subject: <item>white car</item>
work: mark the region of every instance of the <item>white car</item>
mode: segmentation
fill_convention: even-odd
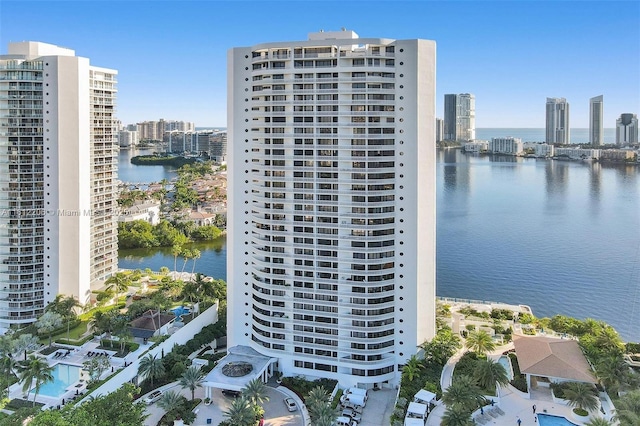
[[[159,400],[162,396],[162,391],[158,390],[155,390],[147,395],[144,399],[143,401],[147,404],[151,404]]]
[[[297,410],[297,406],[295,400],[292,398],[285,398],[284,401],[284,403],[290,413]]]
[[[351,418],[354,422],[360,423],[362,420],[360,413],[357,412],[351,408],[345,408],[342,412],[342,416]]]

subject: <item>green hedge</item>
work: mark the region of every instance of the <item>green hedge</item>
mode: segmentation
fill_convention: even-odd
[[[97,349],[108,350],[117,350],[118,352],[117,356],[119,357],[135,351],[139,348],[140,344],[133,342],[127,342],[125,345],[125,354],[119,354],[121,343],[118,341],[107,339],[101,339],[100,344]]]
[[[33,407],[33,401],[26,400],[22,399],[12,399],[5,407],[5,409],[13,410],[17,410],[21,408],[29,408]],[[45,405],[36,401],[35,406],[37,407],[41,407]]]
[[[65,339],[56,339],[55,342],[64,345],[81,346],[95,337],[95,334],[91,334],[79,340],[72,340],[74,339],[69,340]]]

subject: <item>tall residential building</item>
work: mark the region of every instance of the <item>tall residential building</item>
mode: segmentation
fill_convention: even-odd
[[[590,99],[589,120],[589,143],[592,145],[601,145],[604,143],[603,120],[603,95],[598,96]]]
[[[546,137],[545,142],[548,144],[570,144],[569,108],[569,104],[565,98],[547,98],[546,105]]]
[[[0,201],[0,209],[7,214],[0,215],[0,329],[6,329],[13,325],[32,322],[58,293],[75,296],[82,303],[89,302],[91,286],[100,284],[117,270],[117,222],[111,212],[116,208],[117,192],[117,134],[115,128],[116,71],[90,65],[89,59],[76,56],[73,50],[38,42],[9,43],[8,54],[0,56],[0,181],[4,195]]]
[[[443,119],[439,118],[436,118],[436,142],[438,143],[444,140],[444,123]]]
[[[444,102],[444,140],[459,141],[470,141],[475,139],[475,96],[471,94],[466,93],[464,94],[446,94]]]
[[[624,145],[637,144],[639,140],[638,135],[638,119],[636,114],[628,113],[623,113],[616,121],[616,145]]]
[[[278,360],[278,368],[287,375],[335,377],[344,385],[381,386],[398,384],[400,377],[399,365],[406,362],[420,344],[435,334],[435,45],[434,41],[361,38],[352,31],[310,33],[307,41],[275,42],[231,49],[228,54],[228,147],[229,173],[227,277],[230,283],[228,302],[228,346],[245,345]]]

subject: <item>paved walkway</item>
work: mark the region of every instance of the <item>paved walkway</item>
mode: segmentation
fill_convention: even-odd
[[[268,387],[267,390],[268,401],[263,404],[265,411],[265,419],[264,426],[303,426],[303,422],[300,410],[293,412],[289,412],[284,404],[284,395],[276,389]],[[196,419],[193,424],[193,426],[217,425],[225,419],[223,412],[228,409],[233,398],[225,396],[221,393],[221,389],[212,391],[212,402],[208,406],[203,403],[199,404],[194,411],[196,411]],[[145,426],[156,426],[166,412],[155,403],[148,406],[146,412],[151,415],[145,420]],[[187,389],[182,389],[175,381],[174,383],[166,385],[161,388],[163,391],[172,390],[177,392],[189,399],[191,398],[191,392]],[[196,398],[204,399],[204,388],[198,388],[195,393]]]
[[[505,414],[499,415],[490,407],[483,407],[484,415],[478,410],[472,414],[474,419],[480,418],[484,420],[484,424],[477,420],[475,424],[483,424],[487,426],[518,426],[518,419],[521,419],[521,426],[538,426],[536,415],[533,411],[533,406],[536,405],[536,412],[565,417],[576,424],[583,424],[572,418],[572,408],[558,403],[554,403],[549,388],[532,389],[530,396],[521,392],[509,385],[500,389],[499,396],[496,400],[496,404]],[[443,369],[441,377],[441,385],[443,392],[450,386],[455,365],[466,350],[463,348],[451,357]],[[439,403],[427,418],[426,426],[439,426],[446,409],[445,404]],[[491,359],[496,360],[506,351],[513,349],[513,342],[497,348],[487,355]],[[489,415],[490,411],[494,414]]]

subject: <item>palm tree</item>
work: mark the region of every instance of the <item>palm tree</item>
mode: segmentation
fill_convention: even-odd
[[[605,419],[601,417],[596,417],[591,419],[587,424],[586,422],[586,426],[612,426],[612,423],[608,420]]]
[[[411,383],[419,372],[419,370],[423,369],[424,367],[421,360],[417,358],[417,355],[412,355],[403,367],[402,370],[403,376],[404,374]]]
[[[191,258],[193,259],[192,272],[192,276],[194,275],[196,262],[201,256],[201,251],[195,248],[191,250]]]
[[[485,331],[480,330],[476,331],[470,332],[466,339],[465,346],[473,351],[481,355],[485,355],[495,349],[495,344],[491,336]]]
[[[564,393],[565,398],[568,402],[568,405],[572,407],[576,407],[586,411],[591,411],[597,409],[599,402],[595,392],[595,388],[590,384],[579,382],[572,382],[567,384]]]
[[[33,406],[35,406],[36,397],[41,387],[46,383],[54,380],[53,374],[54,367],[48,365],[47,361],[33,355],[29,355],[28,359],[19,363],[18,362],[19,378],[23,385],[22,389],[24,393],[27,393],[31,387],[33,381],[35,380]]]
[[[640,424],[640,390],[634,390],[623,395],[616,403],[616,416],[613,418],[620,422],[620,426],[636,426]]]
[[[62,294],[58,294],[54,300],[50,303],[49,303],[45,309],[46,313],[48,311],[54,312],[60,315],[67,323],[67,340],[70,340],[70,321],[76,317],[77,315],[75,308],[81,308],[82,306],[79,302],[74,296],[70,296],[66,297]]]
[[[320,406],[316,408],[315,413],[313,418],[313,424],[316,426],[331,426],[336,416],[334,410],[327,404]]]
[[[24,354],[24,359],[27,360],[27,353],[36,350],[40,345],[38,337],[30,334],[22,334],[15,338],[12,342],[12,352],[15,358],[16,357],[21,354]]]
[[[229,423],[235,426],[253,426],[256,421],[254,410],[248,400],[243,397],[234,399],[231,403],[228,410],[223,412],[223,414]]]
[[[138,368],[138,374],[142,377],[150,379],[151,387],[153,387],[153,380],[162,377],[165,373],[165,369],[162,360],[155,355],[148,354],[147,356],[143,357],[140,361]]]
[[[503,365],[490,359],[481,359],[476,361],[474,373],[474,378],[482,389],[492,390],[497,386],[509,384],[509,379],[506,370]]]
[[[182,253],[181,251],[181,255],[183,258],[183,265],[181,271],[181,276],[183,272],[184,274],[184,270],[188,261],[188,260],[192,258],[192,251],[189,249],[183,249]]]
[[[325,407],[328,407],[328,395],[325,389],[321,386],[317,386],[310,390],[305,399],[305,404],[307,407],[310,415],[313,419],[317,419],[320,414],[325,411]]]
[[[157,405],[168,413],[170,413],[180,408],[183,402],[184,397],[175,391],[168,391],[163,393],[160,399],[158,400]]]
[[[204,376],[202,370],[197,366],[193,365],[186,369],[179,380],[180,385],[183,389],[185,388],[189,388],[191,392],[191,400],[193,401],[195,397],[195,390],[200,387],[204,380]]]
[[[126,292],[129,287],[132,283],[128,275],[124,273],[118,272],[105,281],[107,285],[106,289],[109,291],[115,291],[116,295],[116,305],[118,304],[119,294]]]
[[[629,374],[629,367],[622,357],[617,355],[612,355],[600,359],[596,367],[597,375],[604,387],[611,393],[617,395],[620,388],[628,382]]]
[[[259,405],[264,402],[269,400],[269,398],[266,394],[267,390],[266,386],[259,377],[252,380],[246,384],[242,391],[243,396],[253,405]]]
[[[477,386],[472,378],[468,376],[463,375],[454,377],[453,382],[443,394],[442,401],[449,407],[456,405],[458,405],[469,413],[473,412],[477,407],[482,405],[485,401],[485,399],[482,395],[480,390]]]
[[[177,257],[181,254],[183,250],[181,246],[177,244],[176,244],[172,246],[171,251],[171,252],[174,257],[174,275],[177,276]]]
[[[452,406],[448,406],[442,418],[441,422],[441,426],[472,426],[475,424],[471,418],[470,412],[465,409],[464,407],[459,404],[455,404]]]
[[[607,325],[602,327],[596,334],[596,345],[602,352],[611,353],[623,354],[625,348],[624,344],[622,340],[616,331],[613,327]]]

